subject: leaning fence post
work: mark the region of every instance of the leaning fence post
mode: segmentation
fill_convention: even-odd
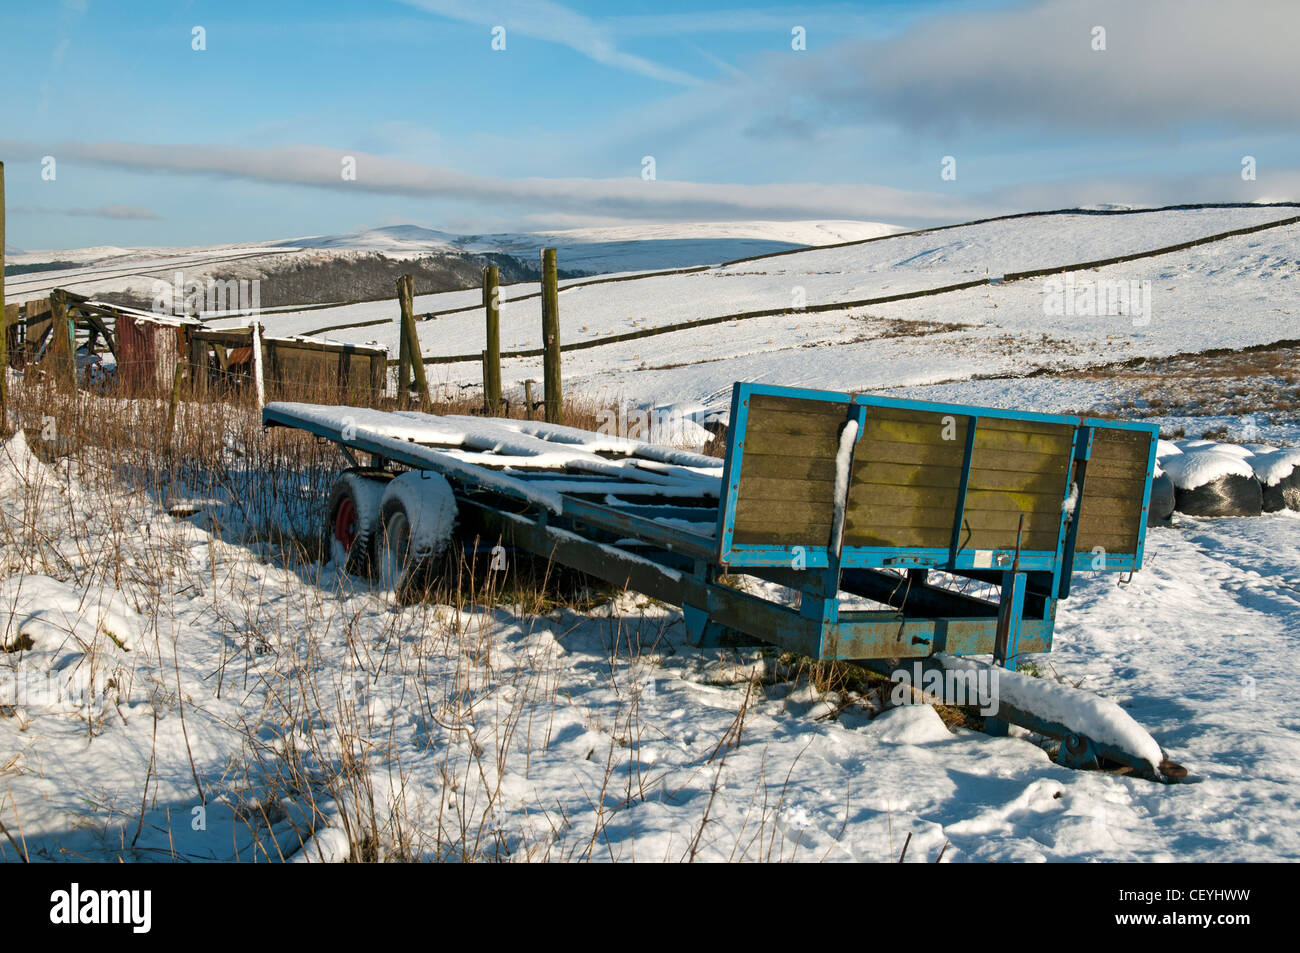
[[[500,323],[498,277],[498,266],[485,266],[483,270],[483,298],[486,320],[486,344],[484,374],[484,384],[485,400],[488,414],[494,416],[500,413],[501,396],[500,343],[499,327]]]
[[[557,424],[561,422],[561,360],[559,327],[556,249],[548,248],[542,250],[542,300],[544,359],[544,386],[545,420],[549,423]]]
[[[430,413],[432,406],[413,313],[413,277],[405,274],[399,281],[399,293],[404,337],[407,343],[406,351],[414,383],[417,389],[421,410]]]
[[[532,420],[534,412],[533,387],[534,380],[528,379],[523,382],[525,394],[525,403],[528,420]]]

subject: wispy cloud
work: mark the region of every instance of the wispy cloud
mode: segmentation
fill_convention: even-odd
[[[458,0],[401,0],[410,6],[441,16],[490,28],[499,25],[505,27],[508,51],[511,34],[516,34],[566,46],[595,61],[618,69],[666,82],[682,85],[694,85],[699,81],[689,74],[654,62],[620,49],[614,39],[613,32],[599,22],[551,0],[507,0],[493,4],[490,12],[478,3]],[[490,40],[485,31],[484,44]]]
[[[579,213],[597,217],[634,217],[664,221],[770,218],[778,219],[824,218],[920,222],[950,221],[978,217],[1007,210],[993,203],[935,192],[911,191],[870,184],[786,183],[746,185],[626,178],[514,178],[471,174],[454,169],[316,146],[253,147],[72,141],[52,145],[0,139],[0,151],[16,159],[37,159],[46,152],[79,163],[140,171],[215,176],[257,182],[311,186],[341,192],[361,192],[470,201],[489,206],[517,206],[530,212]],[[342,178],[344,156],[355,159],[355,180]]]
[[[18,214],[56,215],[117,220],[160,220],[161,216],[151,209],[144,207],[121,204],[107,204],[92,208],[76,207],[16,206],[10,207],[9,212]]]
[[[848,4],[829,4],[771,8],[694,10],[678,13],[664,11],[650,14],[613,15],[601,21],[612,33],[619,36],[661,36],[751,33],[770,33],[778,44],[787,42],[793,26],[803,26],[807,29],[840,34],[880,31],[889,21],[889,17],[876,12],[868,12]]]

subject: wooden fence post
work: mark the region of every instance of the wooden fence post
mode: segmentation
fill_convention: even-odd
[[[194,336],[192,327],[187,331],[188,339],[188,353],[191,370],[190,384],[191,394],[194,399],[204,399],[207,395],[208,373],[208,349],[206,343]]]
[[[251,336],[252,366],[257,404],[259,411],[264,408],[266,395],[265,388],[262,339],[260,322],[255,319],[251,322]],[[174,391],[178,392],[180,384],[180,367],[178,363],[176,383]]]
[[[484,377],[484,386],[486,410],[490,416],[497,416],[501,411],[501,396],[499,287],[498,282],[499,273],[497,266],[486,266],[483,270],[483,298],[486,321],[486,343]]]
[[[177,360],[174,372],[174,377],[169,406],[166,433],[166,445],[169,449],[172,444],[178,408],[186,364],[185,360]]]
[[[406,333],[404,305],[404,275],[397,280],[397,292],[399,309],[403,309],[399,324],[399,355],[397,393],[399,408],[407,408],[409,399],[410,356],[408,350],[408,339]]]
[[[542,249],[542,304],[544,356],[544,397],[546,422],[556,424],[561,423],[561,346],[559,329],[556,248]]]
[[[60,289],[51,290],[49,298],[51,305],[52,324],[51,328],[52,340],[53,377],[56,383],[61,387],[75,390],[76,383],[75,364],[75,337],[69,323],[66,294]]]
[[[7,310],[5,306],[4,282],[5,264],[5,208],[4,163],[0,160],[0,431],[4,430],[7,425],[8,340],[9,323]]]
[[[525,403],[528,420],[532,420],[534,412],[533,387],[534,380],[528,379],[523,382],[525,393]]]
[[[412,372],[412,377],[417,390],[421,411],[430,412],[432,407],[413,311],[413,276],[404,274],[399,280],[399,296],[403,329],[403,337],[406,342],[407,359]]]

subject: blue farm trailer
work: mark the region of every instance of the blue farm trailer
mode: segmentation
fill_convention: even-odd
[[[889,675],[902,670],[990,680],[997,688],[991,734],[1015,724],[1058,741],[1056,760],[1072,767],[1110,766],[1155,780],[1177,780],[1186,774],[1124,710],[1097,696],[1015,671],[1024,657],[1051,651],[1057,601],[1068,596],[1075,571],[1131,573],[1141,568],[1157,439],[1154,425],[740,383],[734,385],[724,459],[543,422],[275,403],[264,408],[265,424],[299,428],[336,443],[355,467],[341,476],[326,517],[335,548],[354,570],[388,566],[388,582],[399,587],[428,560],[418,523],[449,509],[488,540],[523,550],[680,607],[685,625],[695,645],[768,644],[817,660],[853,660]],[[798,598],[770,598],[734,585],[736,575],[754,576],[794,592]],[[422,486],[444,498],[438,506],[417,500]],[[397,475],[413,470],[424,482]]]

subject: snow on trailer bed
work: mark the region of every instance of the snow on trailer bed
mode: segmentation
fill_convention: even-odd
[[[628,438],[535,421],[453,415],[441,416],[412,411],[389,412],[360,408],[277,402],[266,406],[263,417],[267,424],[295,427],[409,467],[436,471],[449,479],[484,487],[542,506],[556,514],[564,512],[564,495],[598,497],[601,502],[621,506],[623,496],[672,498],[679,503],[694,501],[701,510],[699,524],[715,522],[717,501],[721,492],[722,460],[701,454],[649,444]],[[680,520],[679,505],[672,516]]]

